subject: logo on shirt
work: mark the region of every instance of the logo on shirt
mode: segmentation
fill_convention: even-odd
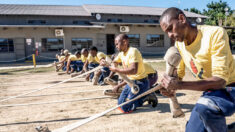
[[[203,68],[201,68],[199,73],[198,74],[198,69],[195,64],[193,60],[194,59],[191,59],[190,64],[191,70],[193,74],[194,78],[195,77],[197,76],[198,78],[203,79],[202,74],[203,76]]]

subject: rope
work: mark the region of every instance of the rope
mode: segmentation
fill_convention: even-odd
[[[46,102],[34,103],[20,104],[16,104],[4,105],[0,105],[0,109],[2,107],[8,107],[23,106],[38,105],[49,104],[60,103],[71,102],[80,101],[91,100],[98,99],[113,98],[110,96],[102,96],[100,97],[90,98],[86,98],[78,99],[70,100],[56,101]]]
[[[33,55],[29,55],[29,56],[24,57],[17,60],[5,61],[0,61],[0,63],[4,63],[15,62],[23,60],[32,56]]]
[[[53,87],[55,86],[69,81],[83,76],[91,73],[102,68],[102,66],[99,66],[89,71],[79,75],[72,78],[67,79],[55,84],[47,86],[47,87],[40,88],[35,90],[32,90],[32,91],[21,94],[7,98],[0,100],[0,102],[2,102],[12,99],[27,95],[33,93],[43,90],[48,88]]]
[[[109,109],[105,111],[94,115],[90,117],[80,121],[73,123],[58,129],[51,131],[54,132],[67,132],[73,130],[78,127],[83,125],[100,117],[101,117],[106,114],[118,108],[127,104],[143,97],[153,92],[162,88],[162,86],[161,85],[157,85],[156,87],[149,90],[137,96],[136,97],[121,104]]]
[[[38,57],[44,58],[52,60],[56,60],[57,58],[50,57],[38,55]]]
[[[89,90],[74,92],[67,92],[63,93],[51,94],[47,94],[39,95],[27,96],[23,96],[17,98],[22,98],[35,97],[48,96],[61,95],[72,94],[83,93],[90,92],[101,91],[108,90],[106,89],[97,89],[93,90]],[[9,97],[11,97],[10,95]]]

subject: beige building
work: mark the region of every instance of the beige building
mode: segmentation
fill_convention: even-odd
[[[165,8],[142,7],[126,6],[91,5],[76,6],[32,5],[0,5],[0,62],[19,59],[26,57],[37,51],[40,56],[37,56],[37,60],[46,60],[48,59],[41,56],[48,57],[54,57],[56,53],[59,53],[59,50],[63,48],[68,49],[72,52],[93,46],[96,46],[99,50],[112,55],[115,51],[114,40],[115,36],[121,33],[124,33],[128,35],[131,46],[137,47],[143,55],[161,55],[165,53],[166,49],[170,46],[171,42],[167,35],[162,31],[159,25],[159,20],[160,16],[165,9]],[[197,19],[200,24],[206,17],[201,15],[189,12],[185,12],[186,16],[195,24]]]

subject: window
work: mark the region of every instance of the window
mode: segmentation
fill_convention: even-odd
[[[72,41],[72,49],[73,51],[77,51],[78,50],[79,51],[83,48],[90,48],[92,45],[92,39],[88,38],[73,38]]]
[[[0,39],[0,52],[14,52],[14,46],[13,39],[1,38]]]
[[[155,20],[149,19],[151,20],[146,19],[145,18],[144,23],[158,23],[159,25],[159,20]]]
[[[90,25],[92,24],[88,21],[81,21],[75,20],[74,19],[73,24],[84,25]]]
[[[63,39],[61,38],[42,38],[42,50],[43,52],[54,51],[59,51],[64,48]]]
[[[148,34],[147,37],[147,46],[150,47],[164,47],[164,35],[150,34]]]
[[[130,46],[137,47],[141,46],[140,45],[140,35],[138,34],[127,34],[129,41]]]
[[[28,24],[31,24],[40,25],[43,24],[41,25],[46,24],[46,20],[28,20]]]
[[[123,22],[123,20],[121,19],[117,19],[118,22]]]

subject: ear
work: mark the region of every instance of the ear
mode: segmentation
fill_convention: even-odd
[[[185,24],[186,22],[186,18],[183,14],[179,14],[178,18],[179,22]]]

